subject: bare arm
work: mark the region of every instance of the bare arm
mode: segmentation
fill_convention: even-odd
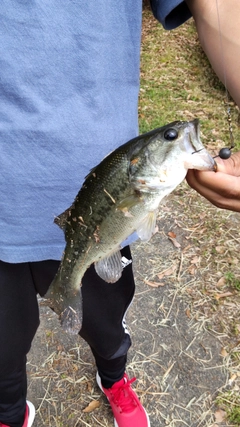
[[[227,85],[228,90],[235,101],[240,108],[240,18],[240,0],[185,0],[195,20],[199,38],[203,48],[214,70],[222,82]]]
[[[220,79],[227,87],[233,98],[240,108],[240,0],[185,0],[195,20],[200,41],[205,52],[213,68]],[[240,212],[240,152],[236,152],[227,160],[217,159],[218,169],[217,173],[192,170],[188,171],[187,178],[188,184],[213,204],[221,208]]]

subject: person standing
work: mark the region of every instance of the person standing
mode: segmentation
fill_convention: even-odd
[[[0,165],[1,169],[0,192],[0,226],[1,230],[0,249],[0,427],[31,427],[34,419],[34,406],[26,401],[27,391],[26,357],[39,324],[37,293],[44,296],[57,270],[65,244],[63,232],[53,224],[53,219],[71,204],[89,170],[99,162],[107,153],[138,134],[137,105],[138,101],[142,0],[132,0],[119,2],[100,0],[96,2],[56,0],[2,0],[0,18]],[[112,409],[116,427],[150,427],[150,420],[131,386],[132,382],[126,374],[127,354],[131,341],[125,322],[125,313],[133,297],[135,288],[130,249],[128,245],[122,251],[126,266],[121,279],[110,286],[97,276],[92,265],[87,271],[83,279],[83,326],[80,332],[81,337],[87,341],[95,357],[98,384],[107,397]],[[151,0],[153,13],[166,29],[171,29],[181,24],[191,16],[188,2],[177,0]]]

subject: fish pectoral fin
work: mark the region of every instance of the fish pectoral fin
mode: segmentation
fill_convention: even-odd
[[[113,283],[117,282],[120,278],[122,274],[123,268],[121,260],[121,253],[122,252],[118,251],[113,254],[107,257],[106,257],[99,261],[94,263],[95,269],[100,278],[102,278],[105,282],[109,283]]]
[[[119,210],[123,211],[124,215],[125,214],[129,213],[129,209],[137,205],[142,201],[140,196],[137,192],[136,194],[132,194],[128,196],[122,200],[117,204],[116,209]]]
[[[138,233],[137,234],[141,240],[145,241],[149,240],[156,231],[156,226],[157,210],[154,211],[150,212],[149,212],[147,216],[144,219],[136,231]]]

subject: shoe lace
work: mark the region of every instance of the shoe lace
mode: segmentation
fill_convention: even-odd
[[[121,410],[121,412],[132,412],[138,405],[138,404],[135,397],[132,392],[131,388],[131,384],[137,379],[135,377],[130,380],[128,378],[124,378],[124,383],[117,388],[115,389],[111,389],[112,398],[114,402]]]

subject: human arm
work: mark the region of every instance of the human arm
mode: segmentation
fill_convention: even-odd
[[[240,4],[239,0],[217,0],[213,1],[205,0],[185,0],[195,20],[199,38],[203,48],[215,72],[226,87],[240,108],[240,54]],[[187,175],[187,180],[188,184],[213,204],[221,208],[240,212],[240,152],[234,153],[228,160],[217,159],[218,168],[216,173],[191,170]]]
[[[186,3],[194,18],[196,25],[200,42],[215,72],[227,88],[235,101],[240,108],[240,78],[239,80],[240,71],[240,0],[216,0],[212,1],[208,0],[185,0]]]
[[[217,172],[210,172],[193,170],[189,170],[186,177],[188,184],[200,194],[216,206],[220,208],[240,212],[240,152],[235,152],[228,160],[217,159]]]

